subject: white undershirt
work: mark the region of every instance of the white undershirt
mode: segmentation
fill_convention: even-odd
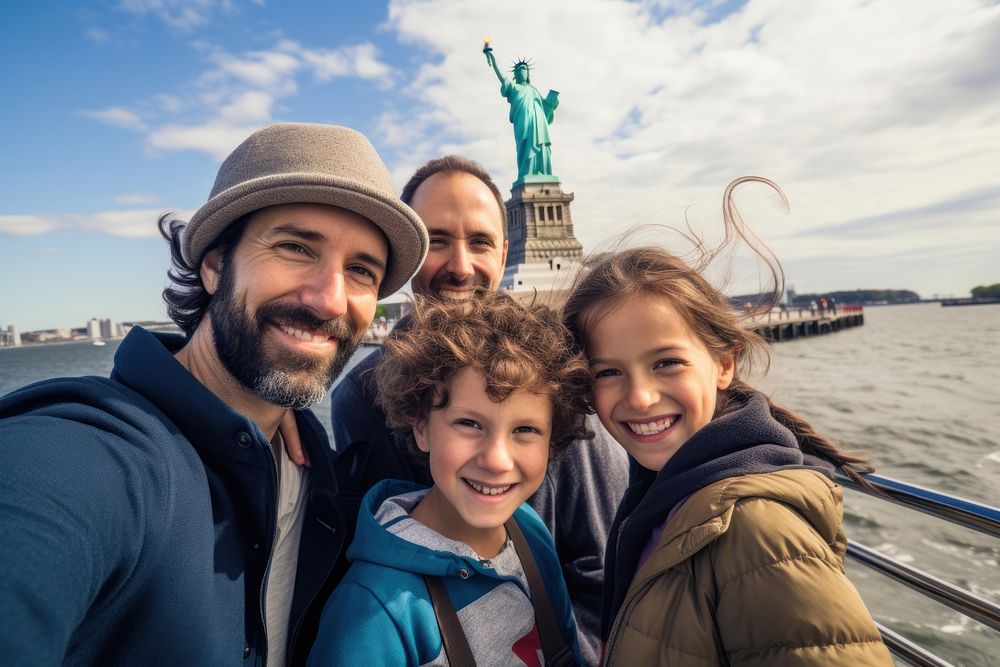
[[[293,463],[288,457],[280,433],[276,433],[271,442],[277,468],[277,514],[276,531],[265,593],[265,613],[268,647],[267,664],[272,667],[284,667],[287,663],[287,648],[290,620],[290,613],[294,590],[300,541],[305,511],[305,501],[308,488],[308,470]]]

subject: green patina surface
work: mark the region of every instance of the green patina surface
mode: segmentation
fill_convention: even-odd
[[[487,46],[483,49],[488,63],[493,69],[501,85],[501,95],[506,98],[510,106],[509,120],[513,124],[518,166],[518,178],[515,184],[538,182],[556,182],[560,180],[552,173],[551,154],[551,139],[548,126],[554,121],[554,113],[559,103],[559,92],[551,90],[544,97],[530,82],[530,64],[522,60],[516,63],[513,70],[513,78],[505,76],[498,67],[492,49]]]

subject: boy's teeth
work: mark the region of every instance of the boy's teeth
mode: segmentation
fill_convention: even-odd
[[[313,335],[309,333],[289,326],[281,325],[280,327],[282,331],[289,335],[306,342],[318,343],[322,343],[327,340],[327,336]]]
[[[635,433],[642,436],[654,435],[663,431],[670,427],[677,417],[664,418],[651,422],[638,423],[634,422],[626,422],[629,428]]]
[[[485,495],[498,495],[507,491],[512,486],[510,485],[495,487],[489,487],[483,486],[471,481],[467,480],[468,484],[474,488],[478,492]]]

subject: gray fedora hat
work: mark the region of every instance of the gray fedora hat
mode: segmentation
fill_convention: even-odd
[[[386,273],[379,291],[380,298],[393,293],[405,284],[422,264],[428,249],[428,234],[419,216],[398,198],[389,173],[372,145],[365,136],[350,128],[321,124],[277,123],[258,130],[237,147],[221,165],[207,203],[196,212],[184,230],[181,241],[183,258],[191,266],[197,268],[207,250],[226,227],[252,211],[279,204],[306,203],[333,205],[359,214],[379,227],[388,240],[389,254]]]

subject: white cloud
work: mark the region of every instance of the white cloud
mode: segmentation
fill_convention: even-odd
[[[245,126],[234,126],[227,123],[213,121],[198,125],[166,125],[155,130],[147,136],[147,143],[151,149],[163,151],[194,150],[207,153],[220,162],[241,142],[254,131],[260,127],[256,124]]]
[[[311,66],[317,80],[324,83],[335,77],[352,76],[388,84],[391,80],[392,68],[378,59],[378,51],[372,43],[364,43],[332,50],[322,49],[302,49],[301,54],[303,61]]]
[[[217,9],[232,10],[232,3],[228,0],[119,0],[119,8],[141,18],[151,15],[159,19],[172,28],[184,31],[188,31],[208,24],[212,16]]]
[[[273,120],[282,100],[294,96],[299,90],[298,77],[310,75],[318,82],[325,83],[336,77],[348,77],[372,81],[383,88],[391,82],[393,69],[380,60],[377,49],[370,43],[348,45],[335,49],[308,49],[291,40],[279,40],[272,49],[233,54],[203,42],[198,42],[196,47],[212,65],[179,92],[157,94],[135,103],[143,109],[143,116],[122,107],[111,107],[105,110],[80,112],[105,123],[146,132],[146,144],[153,152],[190,150],[203,152],[221,160],[248,134]]]
[[[89,214],[68,216],[76,227],[97,231],[114,236],[130,238],[142,238],[155,237],[159,235],[157,224],[158,217],[163,213],[163,209],[129,209],[98,212]]]
[[[87,39],[98,44],[104,44],[109,42],[111,38],[107,30],[96,27],[93,27],[86,29],[84,34]]]
[[[62,225],[58,216],[40,215],[0,215],[0,234],[18,237],[36,236],[50,232],[57,229]]]
[[[451,1],[393,0],[386,25],[404,43],[430,52],[397,103],[380,118],[378,140],[399,149],[401,173],[444,151],[464,152],[484,163],[504,186],[516,177],[512,132],[498,84],[481,53],[481,38],[490,35],[501,67],[524,55],[533,58],[532,82],[542,91],[559,89],[561,102],[552,129],[554,170],[576,197],[572,208],[577,233],[588,247],[640,221],[682,225],[685,206],[697,203],[706,225],[720,225],[719,204],[724,186],[745,173],[769,176],[780,183],[791,199],[791,216],[752,203],[756,190],[746,194],[749,224],[790,263],[813,252],[817,239],[786,240],[793,232],[832,225],[829,241],[843,251],[890,254],[898,247],[938,248],[943,252],[982,244],[984,226],[960,224],[946,209],[939,219],[952,221],[946,234],[923,228],[908,239],[904,226],[876,222],[871,238],[846,237],[836,228],[851,221],[933,206],[994,185],[1000,141],[1000,5],[974,0],[937,3],[873,0],[789,4],[775,0],[753,0],[724,15],[725,5],[682,2],[577,2],[570,13],[562,4],[515,1],[499,6]],[[996,226],[1000,206],[988,212]],[[912,276],[914,284],[928,280],[922,275]]]
[[[146,126],[142,119],[136,113],[120,107],[115,106],[100,110],[84,110],[80,111],[81,114],[95,119],[103,123],[110,125],[132,130],[143,131]]]
[[[223,52],[213,54],[212,58],[219,67],[204,74],[202,79],[213,84],[220,81],[234,85],[242,85],[279,94],[293,94],[297,88],[293,77],[301,67],[301,62],[295,55],[276,51],[259,51],[246,53],[239,57]]]
[[[228,124],[263,124],[270,120],[272,116],[271,112],[275,101],[274,95],[261,91],[251,90],[235,95],[218,109],[217,114],[219,119]]]
[[[182,111],[186,105],[183,99],[177,95],[163,94],[158,94],[153,96],[152,101],[156,107],[164,112],[171,114],[175,114]]]
[[[158,196],[145,193],[133,193],[131,194],[125,194],[114,197],[114,200],[117,204],[129,206],[139,206],[157,203],[161,200]]]
[[[157,219],[164,213],[163,209],[145,208],[112,210],[89,213],[68,213],[48,215],[0,215],[0,235],[19,237],[37,236],[58,231],[84,230],[95,231],[118,237],[136,238],[159,237]],[[186,220],[193,214],[194,210],[175,211],[177,217]],[[59,252],[60,248],[45,248],[42,253]]]

